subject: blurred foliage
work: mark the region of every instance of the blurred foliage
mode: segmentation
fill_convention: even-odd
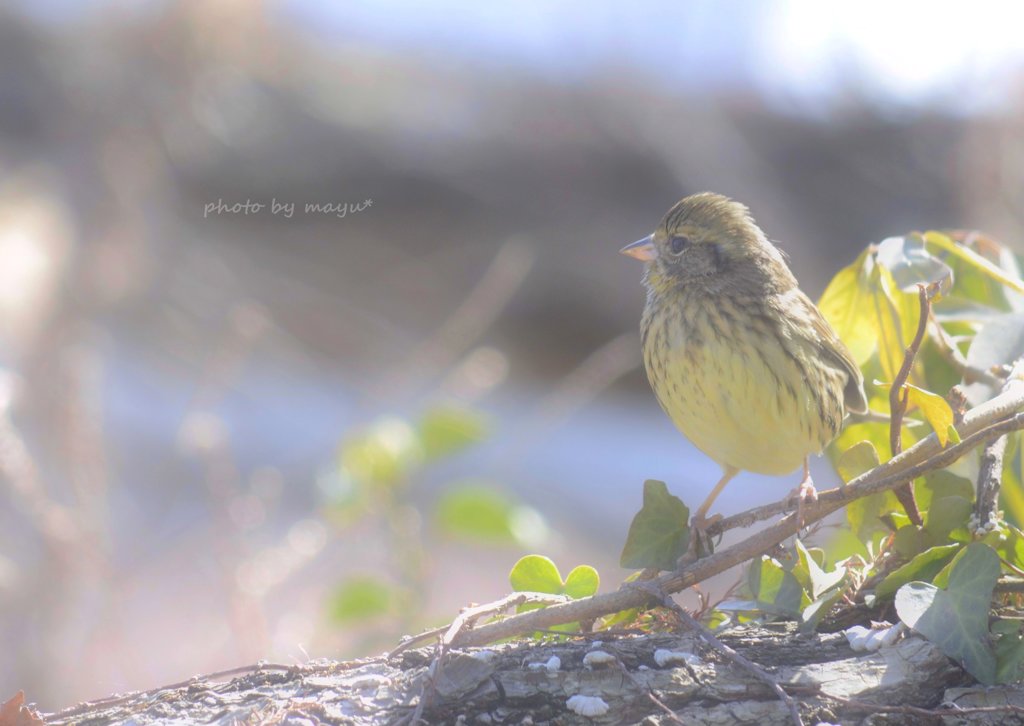
[[[333,622],[352,628],[385,614],[396,616],[397,626],[404,633],[421,624],[422,604],[429,591],[428,542],[419,524],[421,507],[416,501],[417,493],[430,469],[484,441],[490,427],[485,417],[473,409],[448,405],[431,407],[416,419],[385,416],[345,439],[339,450],[340,485],[331,493],[331,519],[342,527],[378,522],[390,567],[349,578],[338,585],[327,606]],[[474,544],[520,547],[542,540],[545,529],[543,517],[496,485],[483,482],[453,482],[443,486],[426,509],[433,513],[430,519],[437,534]]]

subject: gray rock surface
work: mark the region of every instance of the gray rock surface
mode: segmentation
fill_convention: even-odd
[[[663,634],[612,638],[602,634],[600,649],[617,657],[615,661],[599,667],[585,667],[582,660],[594,646],[590,639],[574,638],[566,642],[524,642],[452,652],[428,689],[423,717],[429,724],[667,724],[673,721],[649,695],[650,691],[687,724],[790,724],[787,709],[764,684],[692,636]],[[305,725],[328,724],[386,725],[407,721],[422,696],[434,653],[430,648],[405,652],[391,660],[381,657],[343,663],[318,661],[295,667],[264,666],[223,681],[199,677],[185,684],[80,705],[46,718],[54,726],[115,724],[262,723]],[[951,699],[960,707],[1020,701],[1019,693],[984,696],[995,692],[955,687],[971,683],[965,673],[926,641],[914,635],[876,653],[854,653],[840,634],[800,636],[787,626],[737,628],[722,635],[723,640],[776,676],[798,698],[805,723],[874,724],[922,723],[922,714],[877,712],[872,706],[910,706],[932,709]],[[945,723],[1013,723],[1014,713],[970,713],[954,716],[945,710]],[[566,703],[577,694],[601,699],[608,707],[603,715],[584,717]],[[700,659],[675,658],[660,667],[653,654],[659,649],[696,654]],[[562,662],[559,669],[544,667],[554,655]],[[858,704],[833,700],[832,695]]]

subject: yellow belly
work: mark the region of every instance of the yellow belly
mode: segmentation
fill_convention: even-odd
[[[661,349],[645,350],[645,362],[650,382],[663,408],[682,433],[702,451],[723,466],[772,475],[787,474],[799,467],[806,455],[820,453],[836,433],[823,422],[818,402],[808,386],[802,369],[782,348],[781,344],[751,334],[747,345],[738,345],[736,339],[706,339],[700,347],[688,346],[678,336],[667,335],[660,337]]]

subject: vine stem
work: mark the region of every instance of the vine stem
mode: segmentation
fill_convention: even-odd
[[[972,450],[1009,432],[1024,429],[1024,381],[1018,379],[1009,383],[1001,395],[967,412],[957,427],[960,443],[943,447],[934,433],[901,452],[888,461],[852,480],[844,487],[821,492],[817,502],[807,502],[804,513],[804,524],[816,522],[856,499],[894,488],[918,476],[946,467]],[[571,622],[594,619],[620,611],[650,604],[653,598],[648,590],[627,583],[616,591],[520,614],[498,621],[463,630],[453,640],[452,647],[476,646]],[[799,531],[800,524],[795,513],[790,513],[774,524],[729,547],[697,561],[677,571],[661,575],[650,584],[670,594],[690,587],[772,548]],[[709,527],[709,534],[717,534],[736,527],[745,526],[792,509],[792,502],[788,499],[727,518]]]
[[[902,431],[903,419],[908,407],[909,391],[903,387],[907,383],[919,350],[927,330],[927,326],[931,313],[931,294],[939,288],[918,284],[918,288],[920,311],[917,329],[910,346],[906,349],[902,365],[891,385],[889,393],[890,413],[890,447],[893,457],[902,452]],[[914,496],[912,481],[908,481],[892,490],[913,524],[922,527],[923,521]]]

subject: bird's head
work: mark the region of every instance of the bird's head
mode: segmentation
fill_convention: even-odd
[[[646,262],[648,285],[666,290],[700,281],[709,284],[726,284],[734,277],[758,278],[768,268],[792,278],[781,254],[766,238],[751,216],[746,206],[716,193],[704,192],[686,197],[672,207],[652,234],[623,248],[620,252]]]

